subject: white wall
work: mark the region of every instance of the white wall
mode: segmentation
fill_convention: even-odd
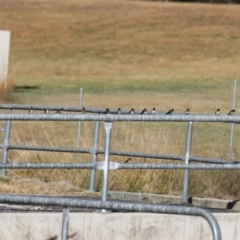
[[[10,41],[10,31],[4,31],[0,30],[0,84],[3,80],[4,82],[7,80],[8,68],[9,57]]]

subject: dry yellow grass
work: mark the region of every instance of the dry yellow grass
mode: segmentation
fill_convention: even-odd
[[[183,111],[189,106],[192,112],[212,114],[219,106],[224,114],[231,108],[232,80],[240,76],[239,62],[240,58],[240,34],[239,30],[240,14],[240,5],[185,4],[136,1],[110,1],[106,0],[80,1],[64,1],[0,0],[0,16],[1,28],[12,31],[9,75],[14,86],[35,86],[39,88],[15,93],[15,102],[32,104],[37,103],[56,105],[78,105],[79,86],[85,88],[84,103],[88,106],[134,108],[138,109],[155,107],[164,111],[174,107],[176,111]],[[177,154],[184,155],[186,124],[116,123],[114,127],[112,149],[131,151]],[[177,194],[181,192],[182,171],[135,171],[135,175],[126,170],[111,173],[109,188],[116,190],[122,190]],[[13,123],[12,143],[34,145],[76,147],[76,123]],[[228,158],[229,126],[221,124],[194,124],[193,147],[193,156]],[[191,178],[190,194],[201,196],[216,196],[220,197],[239,196],[237,176],[237,171],[232,175],[228,173],[192,171]],[[45,170],[33,171],[9,171],[9,176],[28,177],[46,182],[67,181],[79,188],[87,188],[89,171],[52,171]],[[38,162],[61,161],[78,161],[75,154],[64,154],[11,151],[9,160],[13,162],[29,161]],[[93,124],[83,123],[81,147],[91,148]],[[234,158],[239,159],[239,141],[235,141]],[[103,127],[101,132],[100,147],[104,148]],[[89,157],[81,155],[80,160],[84,162],[90,161]],[[101,173],[97,177],[97,188],[101,186]],[[112,159],[123,163],[124,157],[112,157]],[[133,159],[141,162],[150,161],[147,159]],[[236,140],[239,136],[237,125],[236,127]],[[30,193],[33,188],[27,187]]]
[[[13,90],[13,89],[10,79],[6,82],[0,82],[0,103],[5,103],[12,100],[11,98],[11,94]]]
[[[115,87],[122,86],[131,80],[132,83],[161,81],[196,80],[231,80],[239,76],[239,67],[240,35],[238,30],[240,18],[240,9],[238,5],[216,5],[142,2],[134,1],[103,1],[95,0],[90,2],[82,1],[31,1],[23,0],[18,2],[1,0],[1,18],[2,28],[12,30],[10,69],[15,85],[38,85],[44,88],[65,86],[74,88],[78,85],[88,86],[93,82],[99,82]]]

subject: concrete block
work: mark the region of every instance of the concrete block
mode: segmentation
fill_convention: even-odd
[[[3,80],[4,83],[7,79],[8,69],[9,56],[10,42],[10,31],[1,31],[0,29],[0,84]]]
[[[72,239],[88,240],[88,239],[111,240],[154,240],[158,239],[165,240],[186,240],[190,239],[199,240],[212,240],[212,233],[210,227],[205,219],[201,217],[188,216],[164,214],[142,213],[102,213],[98,212],[88,213],[70,213],[69,224],[69,235],[76,233]],[[62,213],[0,213],[0,240],[16,239],[21,240],[41,240],[56,236],[61,240],[61,235]],[[240,239],[240,228],[238,227],[240,223],[240,213],[215,213],[214,215],[217,219],[220,225],[223,240],[236,240]]]

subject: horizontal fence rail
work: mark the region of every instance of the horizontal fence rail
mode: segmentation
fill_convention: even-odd
[[[54,147],[30,146],[25,146],[9,144],[6,148],[8,149],[17,150],[39,151],[60,152],[77,153],[92,154],[93,150],[91,149],[85,149]],[[181,156],[162,154],[153,154],[134,152],[113,151],[110,151],[110,155],[117,156],[135,157],[140,158],[162,159],[171,160],[175,160],[184,161],[185,157],[186,156]],[[217,159],[206,158],[190,156],[189,159],[190,161],[195,162],[216,163],[223,164],[234,163],[238,163],[238,161],[234,161]],[[104,150],[94,150],[96,154],[104,154]],[[4,144],[0,144],[0,149],[2,149]]]
[[[180,206],[172,206],[153,204],[133,203],[129,203],[117,201],[107,201],[93,200],[71,199],[55,197],[46,197],[34,196],[20,195],[0,194],[0,203],[22,204],[45,205],[54,205],[66,207],[73,207],[99,209],[115,210],[137,212],[160,213],[170,214],[187,215],[199,216],[204,218],[210,226],[214,240],[222,240],[221,231],[219,225],[215,217],[207,210],[196,207]]]
[[[0,110],[8,109],[15,110],[20,110],[27,111],[31,110],[42,111],[48,110],[52,115],[53,111],[57,111],[61,110],[64,112],[71,112],[82,113],[84,108],[84,113],[95,113],[102,114],[106,113],[106,108],[86,107],[82,108],[82,102],[79,107],[65,106],[49,106],[43,105],[15,104],[0,104]],[[119,114],[117,108],[110,108],[112,109],[108,109],[110,114]],[[164,111],[156,111],[153,115],[164,115],[167,113]],[[121,109],[121,114],[129,114],[129,109]],[[186,113],[184,112],[174,112],[171,114],[176,115],[182,115]],[[134,114],[141,114],[142,110],[134,110]],[[153,114],[152,110],[150,110],[143,114],[149,115]],[[194,115],[193,113],[190,114]]]
[[[119,115],[113,114],[0,114],[0,120],[7,120],[20,121],[18,120],[25,121],[23,120],[30,121],[103,121],[107,122],[120,121],[138,121],[161,122],[215,122],[236,123],[240,123],[240,116],[236,115],[237,116],[231,115],[232,116],[226,115],[143,115],[137,114],[133,115],[129,114],[123,115],[125,114],[117,114]]]
[[[109,170],[132,169],[177,169],[182,170],[186,169],[197,170],[240,170],[240,163],[234,164],[193,164],[192,165],[186,164],[139,164],[137,163],[133,164],[129,163],[125,164],[121,164],[116,162],[109,162]],[[94,164],[92,163],[14,163],[0,164],[0,169],[5,169],[3,168],[10,169],[53,169],[89,169],[104,170],[105,162],[98,162]]]

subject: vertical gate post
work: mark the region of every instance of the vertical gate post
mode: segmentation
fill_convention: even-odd
[[[234,123],[231,123],[230,138],[230,146],[229,157],[231,161],[233,156],[233,152],[234,136]],[[235,78],[234,82],[233,93],[232,105],[232,109],[236,109],[236,104],[237,88],[237,81]]]
[[[68,235],[69,221],[69,208],[63,208],[63,214],[62,223],[62,227],[61,240],[66,240],[68,239]]]
[[[109,168],[110,156],[110,150],[111,138],[112,122],[105,122],[105,130],[106,134],[105,139],[105,153],[104,162],[103,175],[102,192],[102,201],[107,201],[108,187]]]
[[[81,131],[81,121],[78,121],[78,125],[77,138],[77,149],[81,148],[80,147],[80,143]],[[80,93],[79,106],[81,110],[83,106],[83,88],[80,88]],[[79,153],[77,153],[77,158],[79,157]]]
[[[92,163],[96,163],[97,161],[97,154],[99,138],[100,122],[101,121],[95,121],[94,131],[94,135],[92,151]],[[97,169],[92,169],[91,171],[90,178],[89,189],[90,191],[94,191],[95,187],[96,170]]]
[[[192,137],[192,126],[193,126],[192,122],[189,122],[188,125],[186,141],[185,161],[185,164],[189,164],[189,158],[191,153]],[[183,188],[182,201],[183,203],[187,203],[188,201],[188,191],[189,173],[189,169],[185,169],[184,171]]]
[[[7,120],[5,126],[5,132],[3,145],[2,152],[3,150],[2,155],[2,163],[5,164],[8,162],[8,146],[10,138],[11,122],[11,120]],[[2,169],[2,176],[6,176],[7,172],[6,169]],[[11,114],[12,112],[12,111],[10,108],[8,111],[8,114]]]

